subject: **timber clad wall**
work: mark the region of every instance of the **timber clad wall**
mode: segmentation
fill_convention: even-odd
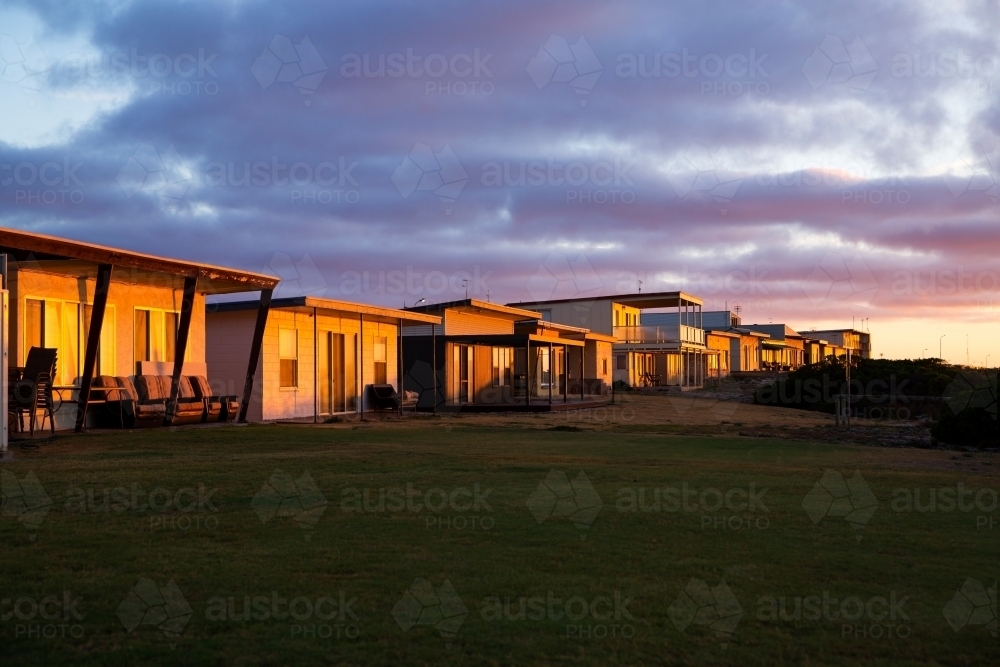
[[[254,421],[313,417],[316,409],[313,313],[275,308],[270,311],[263,338],[261,362],[258,366],[248,420]],[[257,310],[211,313],[208,318],[207,331],[210,380],[222,384],[236,383],[240,395],[245,380],[246,366]],[[325,332],[343,335],[343,376],[349,411],[357,410],[356,395],[357,338],[360,326],[357,316],[336,316],[320,314],[316,320],[316,327],[321,335]],[[397,325],[365,321],[364,326],[363,354],[364,358],[363,382],[366,386],[375,383],[375,343],[377,338],[386,338],[386,383],[398,386]],[[280,387],[279,331],[283,329],[296,330],[297,348],[297,387]],[[335,406],[334,411],[341,411],[341,406]]]
[[[213,390],[223,395],[235,395],[241,399],[245,381],[256,316],[256,311],[247,311],[212,313],[207,317],[206,336],[206,355],[209,360],[208,366],[209,380]],[[261,403],[261,364],[258,363],[247,417],[248,421],[255,422],[261,421],[262,408]]]
[[[529,307],[538,311],[550,311],[551,317],[547,318],[553,322],[587,328],[594,332],[609,335],[613,335],[612,301],[605,299],[589,302],[558,303],[533,305]]]
[[[514,333],[514,324],[511,320],[492,317],[486,315],[460,312],[448,309],[444,314],[444,333],[449,336],[460,335],[509,335]]]
[[[587,341],[585,349],[585,368],[584,373],[586,379],[600,379],[604,381],[606,385],[610,386],[612,382],[613,368],[612,344],[608,342],[598,341]],[[606,374],[604,371],[605,367],[607,370]]]

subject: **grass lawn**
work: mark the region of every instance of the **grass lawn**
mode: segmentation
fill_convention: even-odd
[[[563,428],[486,428],[471,420],[451,419],[377,428],[260,426],[102,434],[56,439],[3,461],[4,517],[0,520],[3,664],[286,665],[480,664],[969,665],[1000,664],[996,630],[996,580],[1000,564],[1000,514],[995,507],[1000,475],[993,455],[809,443],[783,439]],[[948,502],[965,489],[964,510]],[[922,511],[906,506],[916,491]],[[927,507],[932,489],[938,505]]]

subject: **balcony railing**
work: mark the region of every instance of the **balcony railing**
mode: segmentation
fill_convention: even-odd
[[[622,326],[614,327],[614,334],[620,343],[644,344],[665,343],[686,343],[704,345],[705,341],[704,330],[696,327],[674,324],[676,325],[656,325]]]

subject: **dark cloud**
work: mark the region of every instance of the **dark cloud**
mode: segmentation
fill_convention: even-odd
[[[514,2],[501,5],[332,3],[74,3],[73,7],[35,2],[23,5],[44,20],[48,35],[83,36],[94,48],[88,59],[54,62],[44,95],[80,96],[129,87],[128,101],[96,116],[62,143],[27,149],[0,143],[1,162],[14,168],[0,182],[2,223],[148,251],[277,272],[308,291],[395,305],[418,298],[416,288],[395,289],[389,273],[399,272],[420,288],[446,280],[445,297],[465,289],[463,278],[498,302],[534,298],[529,278],[571,265],[569,283],[579,292],[658,288],[691,290],[719,303],[766,301],[769,314],[786,318],[846,317],[877,304],[882,315],[905,314],[918,300],[944,313],[963,305],[942,289],[928,296],[891,288],[901,272],[996,271],[1000,242],[996,150],[1000,124],[1000,18],[994,3],[969,3],[962,12],[911,2],[790,4],[722,2],[695,9],[664,3]],[[875,283],[874,297],[814,296],[836,262],[859,273],[851,290]],[[65,179],[51,185],[30,174],[46,165]]]

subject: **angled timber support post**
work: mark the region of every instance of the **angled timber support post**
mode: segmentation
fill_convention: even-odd
[[[401,417],[403,413],[403,403],[405,399],[405,379],[404,374],[405,368],[403,356],[403,320],[401,317],[399,320],[397,335],[398,380],[399,402],[399,408],[398,412]]]
[[[365,396],[364,373],[364,322],[363,313],[359,313],[359,350],[360,360],[358,365],[360,382],[359,393],[359,408],[360,420],[364,422],[364,404]]]
[[[319,350],[318,331],[318,308],[314,307],[313,310],[313,392],[314,412],[314,423],[318,423],[319,409],[318,376],[318,354]]]
[[[107,302],[113,265],[101,263],[98,267],[96,284],[90,324],[86,343],[84,367],[78,398],[78,408],[76,416],[75,432],[82,432],[85,426],[86,417],[97,358],[97,354]]]
[[[190,331],[197,285],[197,276],[185,277],[179,324],[175,349],[175,356],[172,374],[171,391],[164,425],[171,426],[177,411],[177,403],[179,395],[180,381]]]
[[[264,333],[269,311],[273,289],[262,289],[261,293],[255,327],[251,346],[247,373],[238,421],[246,424],[249,405],[253,387],[253,383],[260,357]]]
[[[432,334],[431,338],[432,344],[432,413],[436,414],[438,402],[438,386],[437,382],[438,376],[438,371],[436,361],[436,353],[437,349],[436,342],[436,329],[434,324],[431,327]]]

